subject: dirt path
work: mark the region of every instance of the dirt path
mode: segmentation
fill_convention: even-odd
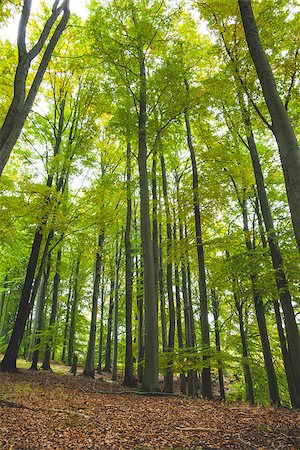
[[[66,374],[33,373],[23,369],[20,374],[0,374],[0,449],[5,450],[33,450],[48,449],[52,450],[79,449],[85,450],[108,449],[200,449],[283,449],[300,449],[300,412],[284,409],[250,407],[244,404],[212,402],[178,396],[166,397],[141,396],[133,390],[125,389],[122,385],[100,380],[91,380]]]

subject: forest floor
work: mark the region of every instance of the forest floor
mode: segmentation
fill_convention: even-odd
[[[262,407],[251,407],[243,403],[216,402],[188,398],[180,395],[168,396],[143,396],[133,389],[124,388],[119,382],[111,382],[107,374],[94,380],[69,374],[66,367],[52,365],[56,373],[34,372],[23,369],[17,374],[0,373],[0,450],[38,450],[42,449],[59,450],[72,449],[93,450],[100,449],[115,450],[130,449],[137,450],[156,449],[173,450],[196,449],[200,450],[227,449],[243,450],[252,449],[300,449],[300,411]]]

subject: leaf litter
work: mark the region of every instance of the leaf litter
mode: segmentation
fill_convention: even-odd
[[[108,383],[109,378],[98,377],[95,380],[69,374],[50,373],[41,371],[35,372],[22,370],[17,374],[0,373],[0,449],[5,450],[63,450],[67,449],[90,450],[106,449],[111,450],[131,449],[136,450],[183,450],[187,449],[208,450],[224,449],[245,450],[279,449],[283,450],[300,449],[300,411],[283,408],[267,407],[253,407],[245,404],[203,400],[199,398],[194,399],[182,396],[147,396],[137,395],[137,390],[126,388],[119,383]]]

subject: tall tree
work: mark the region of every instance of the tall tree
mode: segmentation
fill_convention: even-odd
[[[299,252],[300,252],[300,218],[299,214],[300,206],[300,150],[296,135],[290,119],[278,92],[275,79],[265,51],[262,45],[252,7],[250,0],[238,0],[240,10],[247,42],[249,50],[259,78],[263,93],[272,121],[271,129],[276,139],[278,146],[285,180],[286,188],[293,226]]]
[[[69,5],[69,0],[65,0],[61,2],[57,0],[54,1],[51,14],[46,22],[37,42],[30,50],[27,50],[26,37],[26,32],[31,10],[32,0],[24,0],[23,7],[19,24],[17,44],[18,48],[18,64],[16,70],[14,82],[14,95],[3,124],[0,130],[0,175],[1,175],[13,148],[23,128],[28,115],[31,110],[39,88],[56,45],[68,22],[70,14]],[[28,88],[27,83],[31,64],[42,51],[45,46],[45,49],[31,85]],[[53,31],[56,21],[63,11],[62,18]],[[45,43],[53,30],[49,43]]]

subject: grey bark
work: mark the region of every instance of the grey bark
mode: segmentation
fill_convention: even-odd
[[[92,299],[92,310],[90,326],[90,331],[87,352],[83,374],[85,376],[94,378],[95,370],[95,349],[97,326],[98,300],[99,294],[100,279],[102,262],[102,254],[104,242],[104,234],[100,233],[98,237],[98,243],[97,251],[95,259],[94,276],[93,290]]]
[[[127,386],[136,386],[136,380],[133,374],[133,360],[132,337],[132,294],[133,272],[133,264],[131,240],[132,207],[131,167],[131,146],[129,141],[127,147],[127,181],[126,179],[127,186],[127,209],[125,235],[124,239],[125,241],[125,268],[126,288],[125,286],[126,294],[126,333],[125,366],[125,371],[123,384]]]
[[[119,240],[119,234],[117,234],[116,239],[116,246],[115,265],[115,269],[114,274],[115,272],[114,289],[114,304],[113,325],[113,347],[112,370],[112,380],[117,382],[117,372],[118,350],[118,335],[119,303],[119,278],[120,266],[122,254],[122,250],[123,230],[122,231],[120,241]]]
[[[190,124],[188,108],[189,102],[189,87],[186,81],[187,97],[187,107],[184,114],[185,120],[188,146],[190,153],[193,176],[193,193],[194,213],[196,237],[196,241],[198,262],[199,279],[200,301],[200,316],[203,358],[202,381],[202,393],[204,397],[209,399],[213,397],[210,365],[209,361],[210,347],[210,341],[208,315],[208,305],[206,283],[205,264],[204,251],[202,239],[202,227],[200,210],[199,187],[198,171]]]
[[[281,160],[285,181],[288,199],[296,241],[300,253],[300,154],[299,145],[294,130],[287,112],[278,92],[275,79],[268,59],[261,42],[250,0],[238,0],[240,10],[246,38],[250,54],[252,58],[262,89],[263,93],[272,121],[272,130],[277,142]]]
[[[72,363],[75,352],[74,350],[75,348],[75,339],[76,317],[77,309],[79,290],[78,286],[79,282],[80,261],[80,257],[78,257],[75,270],[74,279],[74,284],[72,301],[71,312],[71,316],[69,336],[68,345],[68,365],[72,367]]]
[[[140,194],[140,218],[142,247],[144,266],[144,284],[145,306],[145,360],[143,378],[143,388],[150,392],[158,390],[158,304],[155,285],[155,275],[153,249],[153,245],[151,237],[148,175],[147,166],[147,151],[146,136],[147,114],[146,110],[147,102],[145,56],[141,45],[139,47],[139,67],[140,71],[139,78],[140,87],[139,102],[138,127],[138,139],[139,143],[138,160],[139,172]]]

